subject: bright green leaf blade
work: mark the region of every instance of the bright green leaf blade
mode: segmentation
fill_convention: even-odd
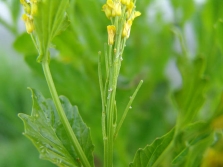
[[[42,159],[48,160],[57,165],[63,167],[82,166],[79,159],[74,148],[73,148],[69,139],[56,111],[53,101],[50,99],[45,99],[41,94],[34,90],[32,90],[33,105],[31,117],[25,114],[19,114],[19,117],[23,120],[25,127],[25,136],[31,140],[38,150]],[[94,146],[92,144],[89,128],[85,124],[80,116],[76,107],[72,106],[67,98],[62,96],[60,99],[68,119],[77,138],[91,165],[94,166],[93,156],[92,154]]]
[[[155,140],[152,144],[147,146],[143,149],[139,149],[136,154],[133,161],[129,166],[132,167],[152,167],[155,163],[167,149],[171,142],[173,138],[174,134],[174,129],[172,130],[162,137]]]

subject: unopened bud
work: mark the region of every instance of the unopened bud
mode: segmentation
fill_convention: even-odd
[[[108,39],[108,43],[109,45],[113,45],[114,43],[114,39],[116,31],[116,27],[113,25],[109,25],[108,27],[107,25]]]

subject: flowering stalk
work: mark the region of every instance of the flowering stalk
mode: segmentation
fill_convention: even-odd
[[[22,18],[25,22],[27,33],[30,34],[37,49],[39,54],[37,61],[42,64],[43,71],[54,103],[61,121],[77,154],[81,161],[84,167],[91,167],[91,166],[77,138],[73,131],[73,130],[67,118],[58,96],[49,67],[50,57],[49,48],[52,40],[63,28],[66,21],[66,9],[69,3],[69,0],[62,0],[64,1],[58,0],[28,0],[30,1],[23,0],[19,0],[24,7],[25,13]]]
[[[99,61],[99,80],[101,90],[102,106],[102,127],[104,143],[104,167],[113,167],[113,146],[114,140],[125,118],[132,102],[134,98],[131,99],[127,106],[129,106],[125,111],[117,129],[117,109],[115,97],[116,95],[117,82],[121,66],[122,58],[125,45],[127,39],[129,38],[132,24],[134,19],[142,14],[139,12],[135,11],[135,5],[136,1],[130,0],[107,0],[107,2],[103,5],[102,9],[105,13],[106,17],[111,20],[112,25],[107,25],[108,37],[108,47],[106,47],[104,57],[105,55],[106,77],[105,75],[106,80],[103,84],[102,78],[101,67],[101,61]],[[143,81],[141,81],[134,94],[135,98],[135,96]]]

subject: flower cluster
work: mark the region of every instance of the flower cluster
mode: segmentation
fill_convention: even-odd
[[[32,33],[34,29],[33,19],[33,15],[34,16],[36,15],[38,10],[38,5],[37,7],[38,0],[28,0],[30,1],[24,0],[20,0],[20,2],[23,6],[25,11],[25,14],[23,14],[22,19],[24,20],[26,27],[26,29],[28,33]]]
[[[131,27],[134,19],[139,16],[141,15],[141,13],[137,11],[135,11],[135,3],[132,1],[134,0],[107,0],[107,1],[102,7],[102,11],[104,11],[107,18],[112,20],[116,18],[116,19],[118,18],[124,23],[118,25],[122,25],[121,30],[122,38],[129,38]],[[120,32],[117,32],[117,30],[120,30],[120,27],[117,27],[117,25],[110,25],[107,27],[108,35],[108,43],[109,45],[113,45],[115,40],[115,34]]]

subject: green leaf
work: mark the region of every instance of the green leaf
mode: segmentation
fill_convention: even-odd
[[[221,49],[222,53],[223,51],[223,19],[219,19],[217,23],[215,24],[214,29],[215,27],[217,42],[218,44]]]
[[[73,147],[69,138],[60,120],[53,102],[51,99],[45,99],[40,93],[35,90],[31,89],[32,92],[33,104],[31,116],[24,114],[20,113],[19,117],[24,121],[25,131],[24,135],[29,138],[38,150],[40,154],[40,158],[51,161],[53,163],[61,167],[66,167],[81,166],[81,163],[74,148]],[[91,165],[94,166],[94,162],[92,153],[94,147],[92,143],[90,134],[90,130],[83,121],[78,111],[77,107],[71,105],[68,99],[64,96],[60,96],[60,100],[63,108],[65,112],[71,126],[79,142]]]
[[[37,50],[36,52],[35,46],[32,41],[31,37],[26,33],[24,33],[22,34],[16,38],[16,39],[13,44],[14,47],[16,51],[18,51],[20,53],[27,55],[38,55]]]
[[[37,59],[38,63],[43,61],[43,59],[49,61],[49,54],[48,54],[51,42],[52,42],[53,38],[66,28],[68,25],[68,20],[66,12],[67,8],[68,8],[69,0],[53,0],[55,1],[49,0],[38,0],[40,1],[30,3],[31,8],[31,12],[25,10],[28,18],[32,18],[31,20],[27,19],[25,20],[26,24],[30,25],[31,29],[27,31],[32,34],[33,40],[37,49],[39,53],[39,57]],[[25,7],[27,2],[24,2],[24,9]]]
[[[207,147],[209,147],[211,143],[213,140],[212,129],[209,122],[196,122],[192,124],[190,124],[183,129],[176,135],[173,158],[172,164],[178,166],[184,166],[187,162],[188,166],[191,164],[190,160],[187,156],[191,156],[191,160],[193,159],[197,159],[196,165],[197,164],[199,164],[201,160],[203,153]],[[195,163],[193,160],[193,164],[195,165]],[[198,152],[199,149],[199,154]]]
[[[206,67],[206,63],[205,58],[201,57],[198,57],[194,60],[189,60],[188,58],[184,57],[178,57],[178,66],[182,76],[183,80],[183,84],[181,89],[174,93],[174,99],[176,103],[177,108],[179,112],[179,119],[178,123],[181,124],[178,126],[185,126],[192,121],[199,111],[203,104],[205,100],[204,94],[206,90],[207,84],[207,79],[204,75],[204,71]]]
[[[185,162],[184,167],[199,167],[205,151],[212,143],[214,138],[213,139],[214,135],[212,134],[208,134],[210,135],[202,136],[198,139],[195,139],[196,144],[194,144],[189,148],[189,152],[187,156],[186,157],[186,164]]]
[[[172,129],[172,130],[162,137],[155,140],[152,144],[147,146],[143,149],[139,149],[135,155],[133,162],[128,166],[133,167],[152,167],[156,162],[168,148],[173,138],[174,134],[174,129]]]

